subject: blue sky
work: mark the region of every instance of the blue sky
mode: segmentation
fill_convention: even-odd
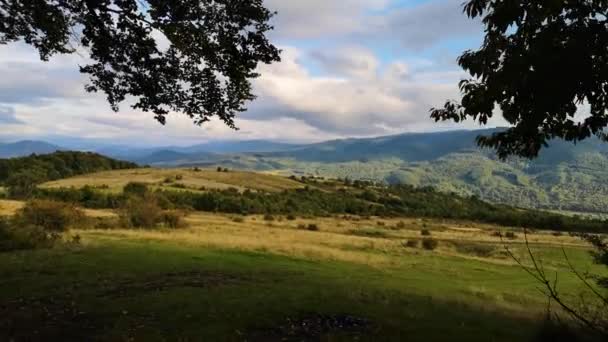
[[[238,120],[239,131],[233,131],[216,121],[197,128],[183,115],[172,112],[165,127],[154,122],[151,114],[138,112],[123,104],[119,113],[112,112],[102,96],[88,94],[82,89],[87,79],[78,73],[77,66],[86,63],[86,55],[55,56],[49,63],[40,62],[34,50],[20,43],[0,47],[0,140],[41,139],[56,137],[74,137],[116,144],[146,145],[191,144],[214,140],[270,139],[280,141],[305,142],[346,137],[358,137],[413,132],[479,127],[473,122],[461,124],[436,124],[429,119],[429,107],[441,105],[447,98],[458,98],[457,82],[466,75],[456,66],[456,58],[462,51],[479,47],[484,32],[480,22],[470,20],[462,14],[462,0],[265,0],[266,6],[277,11],[271,38],[283,51],[281,63],[259,66],[261,77],[253,82],[258,98]]]

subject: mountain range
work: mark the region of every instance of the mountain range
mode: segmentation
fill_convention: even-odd
[[[486,200],[524,207],[599,213],[608,213],[608,145],[596,139],[590,139],[575,145],[561,141],[552,141],[536,160],[527,160],[515,158],[505,161],[498,160],[492,151],[478,148],[474,139],[479,135],[492,134],[496,129],[485,130],[405,134],[373,138],[336,140],[313,144],[288,144],[261,140],[249,141],[220,141],[185,147],[132,148],[127,146],[98,146],[94,151],[112,157],[142,164],[160,167],[195,166],[212,167],[219,166],[237,169],[265,171],[287,175],[313,176],[372,180],[390,183],[405,183],[417,186],[431,186],[446,192],[453,192],[463,195],[474,195]],[[40,141],[23,141],[9,144],[0,144],[0,157],[6,158],[35,153],[42,154],[65,149],[79,149],[73,146],[61,147]]]

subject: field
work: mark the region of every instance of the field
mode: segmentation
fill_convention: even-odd
[[[301,184],[287,178],[257,173],[235,171],[225,172],[219,172],[215,170],[201,169],[159,169],[146,168],[142,169],[136,169],[105,171],[45,183],[41,187],[52,188],[70,187],[81,188],[87,185],[109,191],[118,192],[129,182],[140,182],[155,185],[159,188],[187,189],[193,191],[204,189],[220,189],[235,188],[241,190],[247,189],[265,191],[269,192],[300,188]]]
[[[246,341],[317,340],[500,341],[531,340],[538,335],[547,300],[538,290],[537,285],[506,253],[505,244],[526,263],[523,233],[517,230],[513,240],[502,240],[494,234],[504,228],[467,222],[406,218],[383,219],[352,216],[292,218],[193,213],[188,217],[189,227],[180,230],[74,229],[65,237],[66,243],[52,249],[5,253],[0,253],[0,317],[0,341],[16,335],[17,340],[64,341],[100,340],[105,341]],[[535,232],[528,236],[534,251],[543,261],[546,271],[557,274],[562,293],[580,294],[580,285],[568,270],[568,265],[562,254],[563,247],[571,262],[579,268],[599,273],[601,269],[592,264],[587,247],[575,238],[550,232]],[[431,237],[440,243],[433,251],[405,245],[407,241],[419,240]],[[1,201],[0,208],[3,214],[11,214],[23,204],[13,201]],[[87,211],[90,216],[112,217],[112,211]],[[69,242],[79,235],[79,243]]]

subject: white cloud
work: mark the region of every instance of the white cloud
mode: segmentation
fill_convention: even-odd
[[[102,94],[88,94],[82,89],[88,78],[78,72],[78,65],[87,63],[87,59],[81,55],[55,56],[47,63],[41,62],[35,50],[22,44],[0,45],[0,136],[31,137],[50,135],[65,135],[106,140],[116,143],[157,144],[184,144],[216,139],[270,139],[296,141],[312,141],[349,136],[381,135],[406,131],[425,131],[457,127],[476,127],[472,122],[467,125],[435,124],[429,117],[429,108],[441,105],[446,99],[458,97],[457,83],[463,75],[452,61],[446,69],[445,62],[416,51],[435,45],[442,41],[481,32],[478,25],[470,21],[460,11],[461,0],[432,1],[426,4],[390,9],[395,0],[265,0],[268,6],[279,11],[273,36],[285,44],[282,63],[260,66],[262,77],[254,81],[258,98],[237,121],[240,131],[232,131],[216,119],[200,128],[193,125],[190,119],[180,114],[171,114],[164,128],[154,121],[151,114],[134,111],[126,104],[122,104],[120,113],[113,113]],[[402,51],[415,51],[402,58],[396,57]],[[391,54],[384,54],[378,49],[389,49]]]

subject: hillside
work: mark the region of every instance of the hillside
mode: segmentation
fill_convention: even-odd
[[[391,184],[402,183],[421,187],[430,186],[445,192],[453,192],[466,196],[474,195],[489,201],[514,205],[522,207],[581,212],[608,213],[608,145],[596,139],[590,139],[575,145],[556,140],[534,161],[514,159],[505,162],[497,159],[492,151],[479,149],[475,144],[475,138],[481,134],[490,134],[497,129],[487,130],[405,134],[375,138],[338,140],[306,145],[294,145],[262,141],[212,142],[186,147],[165,147],[138,149],[116,146],[98,149],[111,156],[123,158],[139,164],[160,167],[195,167],[214,168],[218,165],[232,169],[270,172],[283,175],[308,175],[335,178],[345,178],[380,181]]]
[[[40,186],[47,189],[70,188],[81,188],[88,185],[92,187],[105,189],[111,192],[121,192],[124,186],[131,182],[137,182],[147,184],[163,190],[188,190],[196,192],[209,189],[222,190],[233,188],[243,191],[247,189],[252,190],[274,192],[302,188],[303,184],[287,178],[258,173],[233,171],[227,172],[219,172],[215,170],[187,169],[162,169],[147,168],[143,169],[134,169],[106,171],[82,175],[44,183]]]
[[[41,155],[33,155],[25,157],[6,159],[0,159],[0,183],[7,184],[13,181],[18,182],[27,178],[36,183],[100,171],[107,170],[112,170],[139,167],[134,163],[116,160],[98,154],[86,152],[54,152],[56,153]]]

